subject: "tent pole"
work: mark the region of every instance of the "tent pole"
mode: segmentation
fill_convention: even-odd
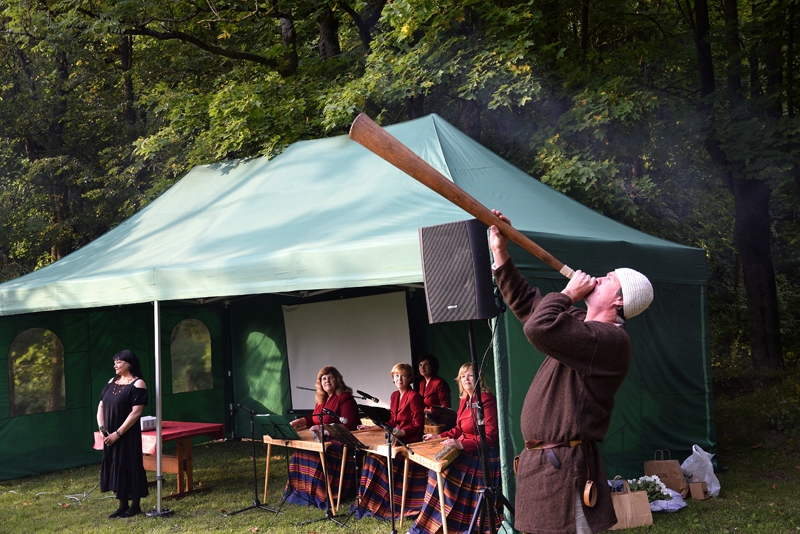
[[[516,447],[513,442],[513,434],[509,424],[512,418],[509,412],[511,390],[509,366],[507,326],[505,313],[501,312],[498,316],[490,320],[493,333],[492,338],[494,359],[495,384],[497,391],[497,400],[499,435],[499,442],[501,461],[501,473],[502,491],[511,503],[515,503],[516,487],[513,466]],[[513,511],[507,508],[504,512],[504,527],[508,525],[508,530],[513,531],[510,527],[513,523]]]
[[[147,513],[148,516],[154,517],[171,515],[173,512],[167,509],[162,509],[162,485],[163,481],[162,460],[162,413],[161,370],[161,352],[160,329],[160,305],[159,301],[154,301],[154,344],[155,372],[156,432],[156,473],[157,495],[157,506],[155,510]]]

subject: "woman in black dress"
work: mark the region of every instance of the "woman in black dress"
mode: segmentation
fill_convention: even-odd
[[[102,492],[115,491],[120,505],[108,518],[131,517],[141,513],[140,499],[148,495],[147,481],[142,458],[142,445],[139,419],[148,400],[146,385],[142,379],[139,360],[131,350],[124,350],[114,355],[114,367],[117,375],[106,384],[102,392],[97,414],[97,421],[104,438],[103,457],[101,467],[100,488]]]

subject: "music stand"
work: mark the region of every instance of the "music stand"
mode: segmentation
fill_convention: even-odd
[[[408,450],[409,450],[401,440],[393,435],[392,429],[386,423],[391,419],[391,412],[384,408],[373,406],[359,405],[359,407],[367,417],[384,429],[387,447],[387,472],[389,491],[389,496],[390,510],[392,525],[391,533],[396,534],[395,518],[394,497],[393,463],[392,452],[392,440],[395,439],[403,445]]]
[[[259,414],[254,411],[249,409],[239,403],[238,406],[250,412],[250,424],[252,445],[253,473],[254,497],[254,504],[239,510],[225,514],[225,515],[230,516],[252,509],[259,509],[277,514],[280,510],[275,510],[260,503],[258,496],[258,487],[256,461],[256,450],[254,428],[254,418],[257,416],[262,417],[270,415],[268,414]]]
[[[368,418],[372,420],[375,425],[381,426],[391,419],[391,413],[389,409],[380,406],[370,405],[358,404],[360,411]]]
[[[320,434],[322,449],[321,459],[325,486],[330,493],[330,483],[325,462],[326,455],[325,438],[325,432],[323,423],[324,413],[320,413],[312,415],[319,418]],[[329,492],[329,502],[324,517],[299,523],[300,525],[304,525],[329,520],[343,527],[347,524],[338,520],[339,516],[332,511],[334,506],[331,496]],[[339,477],[343,476],[342,472]]]
[[[295,429],[290,423],[286,417],[281,415],[269,415],[265,423],[262,423],[262,427],[267,435],[274,439],[283,441],[285,446],[285,455],[287,470],[287,483],[291,485],[291,480],[289,470],[289,463],[288,442],[294,440],[298,440],[302,439]],[[287,493],[283,498],[276,512],[280,512],[288,497]],[[266,493],[264,497],[266,500]]]
[[[338,422],[333,424],[323,424],[324,431],[327,431],[331,438],[339,442],[349,449],[353,451],[353,458],[356,469],[358,468],[357,453],[360,450],[369,450],[370,447],[361,441],[346,427]],[[346,519],[339,526],[344,526],[355,513],[357,507],[352,507],[350,512],[346,515]],[[344,471],[339,475],[344,478]],[[356,476],[356,484],[358,480]]]
[[[356,436],[352,434],[350,430],[340,423],[336,423],[332,424],[324,424],[323,426],[325,430],[327,430],[332,439],[334,439],[346,446],[352,449],[357,449],[364,450],[369,449],[369,446],[360,441]]]
[[[266,422],[262,423],[262,427],[267,434],[274,439],[285,441],[298,440],[302,439],[295,429],[285,416],[269,414]]]

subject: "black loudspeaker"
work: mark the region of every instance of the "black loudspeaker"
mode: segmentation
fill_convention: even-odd
[[[499,312],[495,304],[486,225],[475,219],[434,226],[420,228],[419,232],[425,290],[430,324],[446,322],[494,318]]]

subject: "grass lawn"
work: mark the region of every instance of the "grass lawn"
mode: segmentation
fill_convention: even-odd
[[[116,509],[117,502],[111,495],[98,493],[99,464],[39,476],[0,482],[0,533],[79,532],[83,534],[123,532],[128,533],[222,532],[241,533],[269,532],[306,533],[348,532],[385,533],[391,531],[391,523],[368,518],[360,520],[350,519],[344,528],[328,520],[302,526],[297,523],[325,517],[320,510],[286,504],[279,515],[256,509],[230,516],[224,514],[253,505],[252,443],[219,441],[195,446],[195,480],[212,487],[210,491],[192,495],[180,500],[164,500],[164,506],[174,511],[173,516],[157,518],[142,516],[128,519],[108,520],[107,515]],[[800,445],[797,438],[797,400],[800,396],[800,381],[797,374],[778,383],[750,384],[745,390],[737,389],[735,394],[718,393],[716,401],[718,462],[728,470],[718,474],[722,489],[719,497],[701,501],[687,500],[688,506],[677,513],[656,513],[652,527],[633,529],[627,532],[670,533],[744,532],[749,533],[800,533]],[[286,480],[286,465],[279,448],[280,455],[273,458],[267,504],[274,509],[280,502],[280,493]],[[263,490],[264,446],[258,443],[259,500]],[[164,495],[175,489],[175,477],[167,473],[164,483]],[[142,509],[149,510],[155,507],[154,487],[151,496],[142,501]],[[784,432],[769,430],[777,422]],[[398,532],[406,532],[408,523],[401,528],[397,525]],[[343,514],[349,506],[347,502],[342,508]]]

